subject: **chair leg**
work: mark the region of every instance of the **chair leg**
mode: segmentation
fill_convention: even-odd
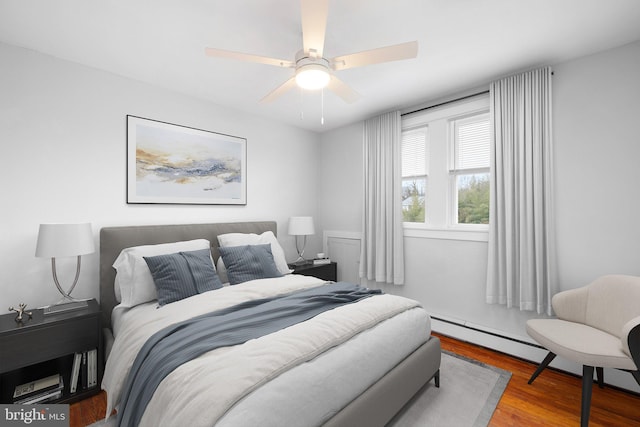
[[[594,367],[585,365],[583,365],[582,391],[581,410],[581,427],[588,427],[589,421],[590,410],[592,390],[593,376]]]
[[[637,383],[640,385],[640,371],[630,371]]]
[[[435,373],[434,378],[434,383],[436,388],[439,388],[440,386],[440,370],[439,370]]]
[[[601,367],[596,367],[596,375],[598,383],[599,388],[604,388],[604,375],[603,368]]]
[[[532,383],[537,377],[549,364],[556,356],[556,354],[549,352],[545,358],[540,364],[529,380],[527,384],[532,384]]]

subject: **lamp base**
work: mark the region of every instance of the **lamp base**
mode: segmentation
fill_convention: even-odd
[[[76,274],[73,283],[67,292],[65,292],[58,280],[56,269],[56,262],[55,257],[51,258],[52,271],[54,282],[59,292],[62,294],[63,298],[56,303],[46,307],[44,307],[43,314],[48,315],[74,310],[83,309],[88,307],[87,300],[78,300],[70,296],[77,283],[80,274],[81,262],[81,256],[77,255],[77,263]]]
[[[65,299],[55,304],[49,305],[51,306],[44,307],[43,311],[44,315],[51,315],[74,310],[83,309],[88,307],[88,302],[85,300],[72,300]]]

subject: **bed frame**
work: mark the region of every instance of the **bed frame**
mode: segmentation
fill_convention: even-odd
[[[344,426],[383,426],[432,378],[439,387],[439,370],[441,358],[440,340],[436,337],[432,337],[362,394],[333,416],[325,425],[333,427]],[[273,221],[226,223],[126,226],[101,228],[100,233],[100,304],[102,312],[102,324],[107,326],[106,336],[110,335],[111,323],[111,312],[117,303],[113,287],[115,275],[112,265],[122,249],[134,246],[165,243],[203,238],[211,241],[211,251],[213,259],[219,257],[217,235],[228,233],[262,233],[269,230],[277,235],[277,223]]]

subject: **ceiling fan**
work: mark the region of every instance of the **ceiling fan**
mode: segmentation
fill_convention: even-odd
[[[323,55],[329,0],[301,0],[302,29],[303,39],[303,49],[297,53],[293,61],[237,52],[214,48],[205,48],[205,53],[210,56],[254,62],[286,68],[292,68],[296,70],[294,75],[263,98],[260,102],[270,102],[297,85],[303,89],[314,90],[326,87],[348,103],[353,103],[361,96],[332,73],[336,71],[373,64],[413,58],[417,57],[418,45],[417,41],[403,43],[336,57],[327,60]]]

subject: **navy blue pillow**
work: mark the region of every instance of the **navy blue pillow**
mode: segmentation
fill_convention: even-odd
[[[274,262],[270,244],[262,245],[249,245],[220,247],[219,250],[227,271],[229,283],[233,285],[256,279],[278,277],[282,276]]]
[[[144,258],[153,277],[157,292],[159,305],[163,305],[183,299],[204,292],[221,288],[222,284],[216,273],[211,260],[209,248],[193,251],[181,252]]]

